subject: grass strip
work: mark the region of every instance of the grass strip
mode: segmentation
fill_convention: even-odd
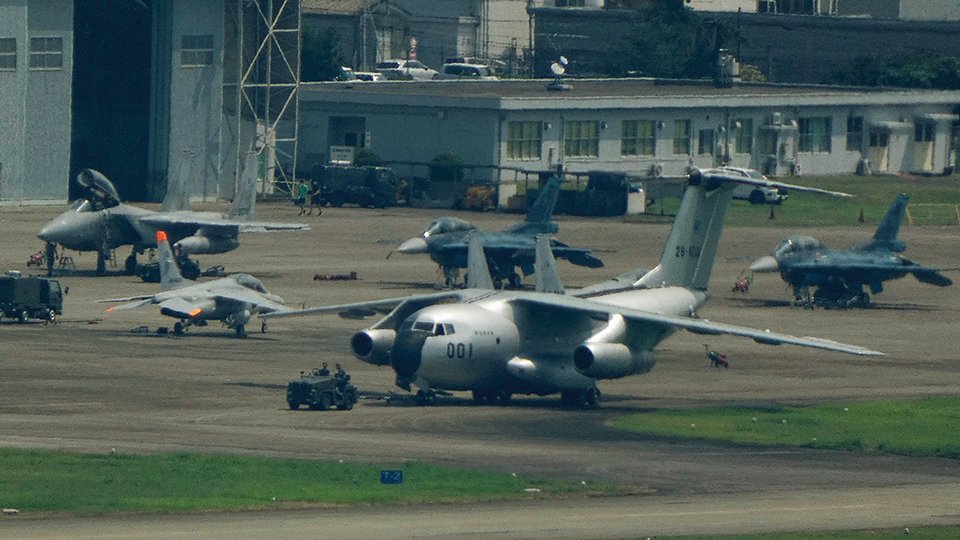
[[[788,446],[940,457],[960,458],[960,438],[956,429],[960,424],[960,397],[937,397],[917,400],[878,401],[844,404],[829,404],[810,407],[741,407],[664,410],[625,416],[613,420],[612,424],[621,429],[663,436],[721,441],[743,444]]]
[[[668,537],[674,540],[723,540],[727,539],[750,540],[887,540],[908,538],[912,540],[954,540],[960,537],[960,527],[913,527],[901,529],[891,529],[844,531],[805,532],[785,533],[771,533],[742,535],[676,536]]]
[[[124,512],[148,513],[246,509],[297,504],[338,505],[461,502],[517,499],[558,495],[611,493],[615,488],[610,485],[591,482],[529,479],[508,474],[437,466],[421,462],[386,465],[204,454],[98,455],[36,450],[0,449],[0,507],[17,509],[22,512],[64,512],[82,515]],[[382,469],[403,470],[404,482],[398,485],[380,484],[380,473]]]

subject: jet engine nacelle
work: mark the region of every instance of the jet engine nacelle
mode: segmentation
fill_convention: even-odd
[[[351,347],[353,352],[358,359],[367,363],[378,366],[390,364],[390,355],[396,335],[396,331],[389,329],[371,329],[358,332],[351,338]]]
[[[625,345],[618,343],[583,343],[574,350],[574,364],[576,368],[582,375],[596,379],[608,379],[619,378],[630,375],[648,372],[655,365],[655,359],[649,351],[634,353]]]
[[[234,249],[239,245],[239,241],[235,238],[219,237],[212,237],[193,235],[182,239],[175,243],[174,247],[178,248],[182,254],[216,254],[229,252]]]

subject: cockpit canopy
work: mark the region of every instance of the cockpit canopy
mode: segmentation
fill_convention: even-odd
[[[428,226],[422,236],[426,238],[433,235],[468,231],[476,229],[475,225],[465,220],[454,217],[444,217],[432,221]]]
[[[773,252],[773,256],[777,259],[789,253],[816,250],[822,250],[825,246],[818,240],[809,236],[796,235],[787,238],[779,243]]]
[[[112,182],[101,173],[92,169],[83,169],[77,176],[77,184],[87,193],[83,196],[91,203],[93,210],[97,210],[114,207],[120,205],[120,198],[118,193]]]
[[[231,277],[240,285],[249,289],[265,294],[269,294],[269,291],[265,287],[260,280],[248,274],[233,274]]]

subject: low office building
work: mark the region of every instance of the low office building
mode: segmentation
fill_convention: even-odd
[[[427,162],[442,152],[453,152],[470,166],[472,180],[498,182],[500,205],[513,195],[523,172],[547,171],[562,165],[568,172],[607,171],[680,177],[692,167],[709,167],[724,164],[758,169],[772,176],[808,174],[891,173],[940,174],[954,170],[956,109],[960,102],[960,91],[882,90],[831,87],[739,84],[724,87],[703,83],[636,79],[567,81],[569,90],[550,90],[546,80],[392,82],[388,83],[322,83],[304,86],[301,100],[300,144],[302,161],[323,161],[333,146],[367,147],[389,162]]]

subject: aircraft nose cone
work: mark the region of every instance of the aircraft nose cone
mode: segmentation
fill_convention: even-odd
[[[415,254],[426,253],[428,250],[426,240],[422,237],[415,237],[403,242],[395,251],[406,254]]]
[[[753,272],[775,272],[779,271],[778,263],[774,257],[768,255],[759,258],[752,263],[749,267],[749,270]]]
[[[58,219],[54,219],[45,225],[38,234],[38,237],[48,243],[58,243],[69,234],[69,226],[60,220]]]

